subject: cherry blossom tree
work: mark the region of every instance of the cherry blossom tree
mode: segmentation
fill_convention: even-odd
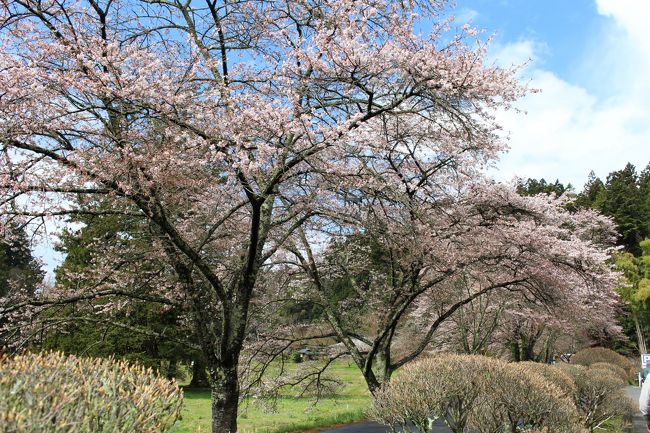
[[[518,298],[510,299],[493,341],[495,347],[499,347],[504,352],[509,351],[513,361],[532,361],[550,363],[556,355],[563,353],[573,353],[580,347],[603,344],[627,339],[615,319],[620,316],[620,304],[615,294],[608,292],[610,303],[588,298],[576,298],[570,291],[558,301],[548,304]]]
[[[579,291],[565,291],[557,299],[541,299],[512,291],[491,292],[472,301],[461,308],[440,328],[432,342],[432,346],[447,351],[474,354],[488,353],[511,357],[515,361],[533,361],[550,363],[558,353],[574,352],[580,347],[607,344],[612,341],[619,341],[627,339],[617,322],[622,306],[616,294],[606,289],[595,291],[594,296],[583,297]]]
[[[610,220],[590,211],[571,213],[565,209],[565,200],[548,196],[522,197],[511,187],[489,183],[481,184],[471,175],[464,186],[457,166],[449,166],[415,183],[417,191],[408,193],[413,183],[404,175],[404,194],[394,194],[387,187],[379,189],[365,207],[357,205],[347,214],[338,213],[348,220],[357,218],[359,231],[343,233],[337,242],[331,242],[324,248],[318,245],[319,237],[303,230],[285,245],[287,270],[298,269],[295,290],[301,298],[313,298],[325,311],[325,325],[332,336],[342,342],[363,374],[370,390],[374,392],[397,370],[428,350],[440,350],[433,338],[463,307],[488,295],[498,294],[503,299],[519,299],[537,325],[545,319],[551,327],[552,310],[560,307],[573,316],[556,318],[561,323],[601,315],[600,322],[614,326],[614,307],[617,301],[613,288],[617,279],[609,261],[615,234]],[[350,294],[342,299],[332,291],[342,281],[352,287]],[[377,184],[392,174],[401,178],[398,166],[389,164]],[[453,172],[460,189],[450,187]]]
[[[16,224],[44,227],[42,223],[81,213],[117,214],[140,220],[149,229],[149,247],[134,252],[106,244],[96,247],[94,273],[76,276],[92,279],[91,289],[43,292],[38,299],[4,301],[0,314],[15,323],[25,307],[31,315],[50,305],[106,298],[105,309],[118,309],[130,299],[185,307],[200,349],[207,361],[212,390],[212,432],[236,432],[239,357],[246,337],[251,303],[261,270],[287,241],[313,229],[302,226],[326,224],[328,214],[344,203],[365,202],[363,186],[379,177],[368,172],[376,155],[383,155],[382,163],[400,165],[406,179],[390,178],[393,183],[417,186],[417,172],[426,178],[435,167],[458,167],[469,176],[503,149],[491,113],[507,106],[523,92],[510,71],[484,65],[485,46],[470,27],[456,28],[443,15],[444,1],[316,0],[285,1],[157,0],[2,0],[0,18],[0,211]],[[152,290],[126,290],[143,269]],[[100,210],[81,207],[84,197],[110,204]],[[436,267],[446,275],[447,263]],[[382,337],[373,353],[386,343]]]

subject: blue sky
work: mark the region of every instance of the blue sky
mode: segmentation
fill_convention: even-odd
[[[458,18],[464,20],[470,17],[473,23],[489,32],[495,32],[497,42],[504,43],[521,40],[530,40],[538,42],[545,49],[541,61],[544,65],[558,73],[562,78],[569,79],[578,78],[575,70],[580,68],[579,56],[591,48],[593,37],[608,20],[597,12],[597,6],[593,0],[472,0],[465,1],[460,0],[458,4],[457,13]]]
[[[527,96],[517,105],[528,114],[501,113],[499,119],[509,135],[510,152],[503,157],[495,176],[503,181],[514,177],[543,177],[571,183],[580,190],[590,170],[603,177],[613,170],[622,168],[628,160],[641,169],[650,161],[650,77],[650,26],[650,0],[458,0],[454,11],[458,22],[469,22],[495,36],[490,56],[502,65],[520,64],[530,60],[529,66],[521,73],[521,78],[535,88],[541,89],[541,93]]]

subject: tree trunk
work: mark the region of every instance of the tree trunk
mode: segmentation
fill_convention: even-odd
[[[528,336],[522,337],[520,362],[531,361],[536,361],[534,351],[534,347],[536,342],[536,338]]]
[[[368,387],[369,392],[370,391],[371,395],[375,395],[376,392],[381,388],[381,384],[377,379],[374,373],[371,371],[370,373],[366,374],[364,374],[364,378]]]
[[[237,368],[217,368],[211,371],[212,381],[211,395],[212,397],[212,433],[237,433],[237,422],[239,391],[237,372]]]
[[[199,355],[194,358],[192,368],[193,372],[191,381],[189,385],[190,388],[206,388],[210,386],[210,385],[206,371],[206,365],[205,361],[201,355]]]
[[[517,340],[512,340],[510,344],[511,352],[513,361],[516,362],[520,362],[521,360],[521,353],[519,343]]]
[[[390,352],[390,344],[392,337],[393,332],[391,332],[384,342],[380,347],[375,357],[376,374],[377,378],[380,378],[382,385],[389,382],[391,378],[392,374]]]
[[[167,367],[166,375],[167,379],[173,379],[177,377],[178,375],[178,362],[176,358],[173,358],[169,360],[168,369]]]
[[[638,348],[641,355],[642,354],[647,353],[647,349],[645,339],[641,328],[640,325],[638,317],[636,313],[633,313],[633,318],[635,326],[635,330],[637,335]]]
[[[544,355],[543,362],[549,364],[553,361],[554,357],[555,348],[555,344],[557,337],[554,332],[550,332],[544,344]]]

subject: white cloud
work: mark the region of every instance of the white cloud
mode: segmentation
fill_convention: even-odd
[[[479,14],[476,10],[468,8],[462,8],[456,12],[455,17],[455,21],[462,24],[467,23],[471,23],[477,18]]]
[[[650,83],[647,79],[650,74],[650,3],[646,0],[597,0],[598,11],[611,19],[596,38],[599,54],[585,56],[585,70],[598,71],[593,76],[598,78],[599,91],[587,91],[591,86],[568,82],[534,62],[539,55],[539,45],[531,41],[521,41],[497,48],[493,54],[500,59],[499,63],[507,65],[525,62],[529,57],[534,60],[523,75],[531,79],[530,87],[543,89],[541,93],[529,95],[517,104],[527,115],[511,111],[499,114],[500,121],[509,133],[511,150],[500,163],[498,177],[506,180],[514,176],[556,179],[571,183],[578,188],[582,187],[590,170],[603,177],[613,170],[620,169],[629,161],[641,169],[650,161]]]
[[[650,2],[646,0],[596,0],[598,12],[609,19],[609,25],[604,28],[596,40],[596,44],[587,63],[588,67],[603,65],[602,72],[596,75],[600,79],[608,79],[611,83],[613,89],[625,93],[627,97],[637,99],[642,98],[647,100],[647,95],[650,90],[650,83],[647,78],[650,70],[650,29],[647,25],[650,21]]]
[[[650,17],[650,3],[646,0],[596,0],[597,9],[600,14],[613,19],[617,25],[632,37],[636,42],[640,44],[639,48],[644,49],[646,53],[650,49],[650,40],[647,38],[648,34],[648,20]]]
[[[506,45],[494,44],[489,54],[488,63],[495,63],[502,67],[509,67],[518,66],[526,63],[530,66],[532,66],[541,47],[536,41],[523,39],[516,42],[510,43]]]

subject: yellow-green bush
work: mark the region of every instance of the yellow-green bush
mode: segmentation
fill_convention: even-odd
[[[108,359],[79,358],[58,353],[32,354],[0,358],[0,431],[16,433],[152,433],[167,432],[179,417],[182,401],[182,393],[177,384],[154,374],[151,370]]]
[[[580,414],[581,424],[591,432],[600,427],[610,419],[628,415],[636,410],[634,403],[624,392],[622,381],[612,373],[605,370],[592,369],[579,365],[559,364],[555,367],[570,375],[576,385],[577,391],[574,398],[574,403]]]
[[[607,363],[615,365],[624,370],[626,374],[626,380],[633,378],[636,372],[635,366],[625,357],[609,349],[601,347],[595,347],[591,348],[586,348],[579,351],[571,357],[571,364],[589,366],[596,363]]]
[[[409,421],[413,422],[419,432],[430,432],[429,419],[442,418],[454,433],[461,433],[468,429],[480,433],[488,432],[492,433],[518,431],[522,426],[526,429],[539,428],[541,432],[545,428],[556,433],[578,431],[578,415],[571,399],[565,396],[562,390],[548,381],[541,375],[530,372],[530,368],[518,366],[482,356],[452,355],[443,355],[416,362],[404,368],[394,380],[375,395],[373,407],[370,413],[372,418],[387,425],[403,426]]]

